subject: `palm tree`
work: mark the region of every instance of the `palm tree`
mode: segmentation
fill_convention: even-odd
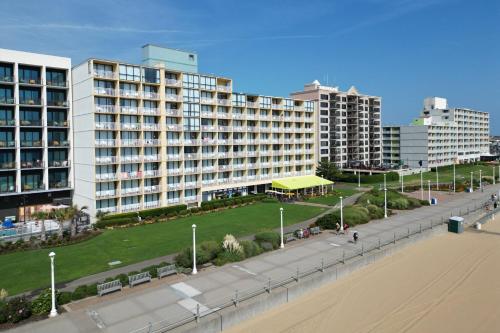
[[[66,208],[64,209],[58,209],[54,211],[54,217],[58,224],[59,224],[58,235],[59,238],[62,238],[63,234],[63,225],[64,223],[67,219],[67,215]]]
[[[88,209],[87,206],[83,206],[79,209],[77,205],[73,205],[72,207],[67,208],[68,212],[68,216],[70,216],[71,222],[71,237],[75,237],[76,233],[77,222],[80,217],[86,213],[84,211]]]

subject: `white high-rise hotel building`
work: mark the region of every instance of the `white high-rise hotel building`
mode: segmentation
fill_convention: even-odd
[[[202,201],[209,200],[224,192],[238,192],[242,194],[269,189],[272,179],[314,174],[315,135],[314,131],[315,115],[315,102],[233,92],[231,79],[197,73],[197,61],[196,54],[147,45],[144,49],[144,65],[134,65],[114,61],[91,59],[75,67],[73,71],[74,126],[75,136],[75,186],[74,203],[89,207],[91,216],[99,212],[124,212],[183,203],[189,205],[195,205]]]

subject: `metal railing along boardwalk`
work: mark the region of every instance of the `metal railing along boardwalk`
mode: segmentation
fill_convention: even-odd
[[[449,211],[449,215],[442,215],[425,222],[414,222],[403,227],[398,227],[390,231],[381,232],[376,236],[367,236],[366,240],[350,244],[356,248],[347,249],[334,248],[321,252],[322,256],[312,257],[297,265],[295,270],[287,272],[288,274],[273,278],[259,275],[261,283],[259,287],[242,290],[234,290],[234,293],[201,305],[197,302],[195,307],[188,309],[192,314],[181,318],[168,319],[152,323],[129,333],[157,333],[170,331],[192,322],[199,322],[200,318],[215,313],[222,315],[220,311],[230,308],[237,308],[240,303],[251,300],[259,296],[272,293],[274,289],[298,283],[301,279],[319,274],[323,274],[326,270],[336,268],[350,260],[367,255],[374,251],[380,250],[412,236],[426,232],[447,223],[449,217],[457,215],[462,216],[470,215],[485,209],[485,200],[472,200],[472,205]],[[492,212],[488,212],[485,216],[477,217],[477,220],[489,219],[495,213],[500,212],[500,207]]]

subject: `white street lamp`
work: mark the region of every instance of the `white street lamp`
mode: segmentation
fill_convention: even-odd
[[[384,218],[387,218],[388,217],[387,212],[387,188],[384,188]]]
[[[425,199],[424,198],[423,182],[423,178],[422,167],[420,167],[420,172],[421,188],[421,200]]]
[[[428,199],[430,205],[431,203],[431,182],[432,181],[428,180]]]
[[[453,166],[453,192],[456,193],[456,164],[455,166],[456,161],[454,161]]]
[[[384,178],[384,190],[387,186],[386,185],[386,174],[385,173],[383,174]]]
[[[404,193],[404,175],[405,174],[401,173],[401,193]]]
[[[361,175],[359,171],[358,172],[358,188],[361,187]]]
[[[340,223],[341,221],[340,227],[340,231],[342,232],[344,231],[343,218],[343,198],[344,197],[340,196]]]
[[[471,182],[470,187],[470,191],[472,194],[473,190],[473,171],[471,171],[471,180],[470,184]]]
[[[482,183],[482,171],[480,168],[479,173],[479,187],[482,193],[483,190]]]
[[[55,290],[55,284],[54,267],[54,263],[55,253],[50,251],[49,255],[51,262],[51,299],[52,297],[51,310],[49,316],[50,317],[56,317],[58,314],[56,307]]]
[[[281,241],[280,248],[284,248],[283,233],[283,209],[281,206],[280,210],[280,214],[281,228]]]
[[[436,190],[439,190],[439,178],[438,167],[436,164]]]
[[[196,224],[194,224],[192,225],[193,235],[193,266],[192,273],[193,275],[197,274],[196,259]]]

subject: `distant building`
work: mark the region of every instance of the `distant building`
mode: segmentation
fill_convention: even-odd
[[[142,46],[142,54],[143,62],[142,60],[143,66],[167,68],[171,70],[193,73],[198,73],[198,57],[196,53],[192,52],[169,48],[149,44]]]
[[[409,126],[384,126],[383,135],[383,163],[391,166],[407,165],[411,168],[429,168],[437,166],[451,165],[455,162],[464,163],[479,161],[482,155],[489,155],[489,113],[462,108],[448,108],[447,99],[436,97],[424,99],[424,108],[419,118],[415,119]]]
[[[494,156],[500,157],[500,136],[491,136],[490,139],[490,153],[493,157]]]
[[[303,91],[291,93],[292,97],[297,99],[314,100],[318,108],[316,117],[317,147],[316,157],[318,161],[327,160],[335,163],[338,167],[343,168],[362,165],[367,166],[379,166],[381,162],[381,97],[360,94],[353,86],[346,92],[340,91],[338,87],[323,86],[316,80],[310,84],[306,84]]]

